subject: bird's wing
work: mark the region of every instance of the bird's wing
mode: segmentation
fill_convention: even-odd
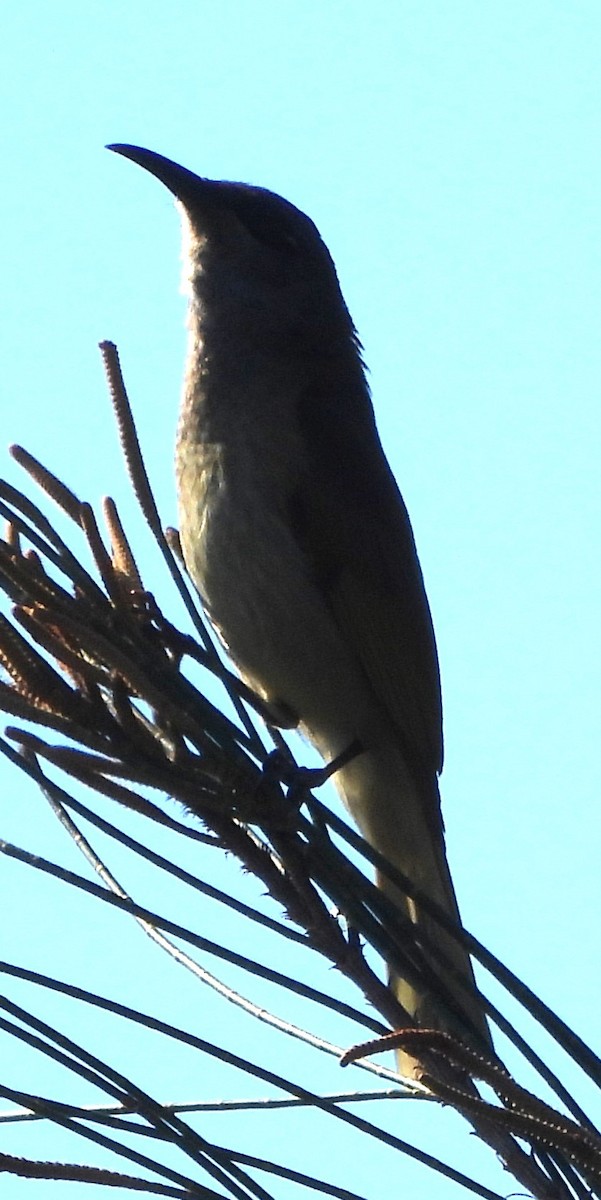
[[[432,815],[433,829],[440,833],[441,823],[436,778],[443,766],[442,711],[438,662],[431,616],[408,514],[379,442],[366,384],[362,396],[349,389],[341,401],[348,406],[345,414],[319,389],[306,394],[301,404],[300,423],[307,445],[308,476],[291,500],[290,514],[296,537],[308,556],[339,627],[360,658],[374,690],[398,732],[400,744]]]

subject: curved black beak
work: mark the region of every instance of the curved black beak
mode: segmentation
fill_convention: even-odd
[[[106,148],[123,156],[133,161],[153,175],[169,189],[175,197],[185,202],[187,199],[198,198],[200,193],[206,194],[211,189],[213,181],[204,179],[160,154],[144,148],[126,144],[110,144]]]

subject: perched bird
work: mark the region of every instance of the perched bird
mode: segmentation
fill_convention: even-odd
[[[183,219],[185,272],[189,297],[189,339],[176,451],[180,536],[186,567],[238,671],[275,714],[286,713],[329,763],[357,741],[363,750],[333,776],[341,796],[367,841],[458,923],[458,909],[446,857],[438,784],[443,758],[441,695],[437,654],[430,612],[407,511],[380,444],[357,336],[342,295],[333,261],[313,222],[292,204],[263,188],[202,178],[152,151],[127,145],[109,146],[155,175],[176,196]],[[446,1003],[424,981],[396,976],[391,982],[404,1008],[417,1024],[445,1029],[487,1049],[491,1041],[466,950],[380,872],[377,880],[405,914],[445,954],[450,966],[436,968],[449,995]],[[411,1074],[417,1064],[401,1054],[400,1069]]]

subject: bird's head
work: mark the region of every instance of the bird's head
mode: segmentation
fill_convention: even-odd
[[[184,218],[184,267],[187,289],[193,302],[224,317],[229,311],[238,326],[245,312],[275,329],[294,329],[295,336],[304,332],[312,337],[326,336],[330,342],[353,334],[352,323],[342,299],[333,261],[313,221],[290,202],[266,189],[242,183],[212,180],[197,175],[156,152],[129,145],[117,144],[107,147],[137,163],[161,181],[174,194]]]

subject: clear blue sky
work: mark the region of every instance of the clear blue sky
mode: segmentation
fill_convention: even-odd
[[[176,522],[171,458],[184,348],[184,302],[179,292],[179,223],[167,193],[139,168],[102,150],[106,142],[128,141],[160,151],[205,176],[250,181],[278,191],[313,216],[332,252],[345,295],[365,348],[380,431],[413,520],[438,635],[445,703],[446,763],[442,786],[450,857],[466,925],[598,1048],[600,837],[598,750],[600,718],[601,380],[601,9],[595,0],[509,0],[293,2],[209,0],[24,3],[7,8],[1,21],[0,82],[3,176],[0,219],[3,289],[2,420],[5,442],[22,442],[90,501],[110,491],[131,512],[95,344],[105,337],[118,343],[150,471],[166,524]],[[157,1006],[210,1037],[213,1002],[141,944],[143,938],[82,900],[80,924],[73,899],[16,865],[2,863],[2,909],[12,911],[1,954],[144,1004],[144,980],[166,979]],[[460,1193],[453,1185],[371,1149],[354,1160],[353,1140],[333,1137],[323,1152],[304,1161],[372,1197],[382,1195],[394,1161],[399,1193],[442,1199]],[[84,870],[35,792],[1,763],[3,836]],[[402,1104],[387,1115],[388,1124],[507,1192],[512,1184],[448,1113],[437,1119],[436,1143],[429,1142],[431,1115]],[[248,1084],[206,1075],[211,1065],[183,1060],[171,1071],[137,1058],[127,1042],[121,1060],[163,1099],[248,1093]],[[226,1131],[213,1120],[210,1133],[226,1144],[264,1136],[257,1117],[242,1127],[231,1118]],[[10,1079],[52,1092],[52,1076],[40,1082],[35,1061],[22,1056]],[[26,1154],[32,1134],[3,1128],[4,1148]],[[318,1077],[324,1091],[354,1085],[329,1063]],[[262,1035],[228,1014],[230,1045]],[[321,1125],[309,1119],[293,1126],[314,1143]],[[34,1185],[10,1180],[10,1197],[29,1196]],[[353,1162],[337,1173],[336,1154]],[[64,1152],[85,1157],[85,1145]]]

